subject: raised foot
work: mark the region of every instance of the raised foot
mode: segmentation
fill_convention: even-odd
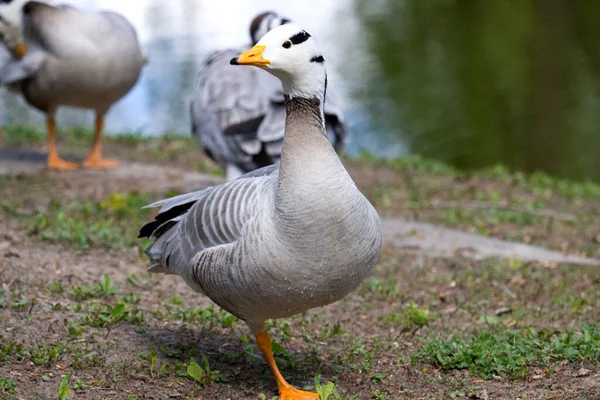
[[[279,396],[279,400],[303,400],[320,399],[319,395],[316,393],[304,391],[291,387],[280,390]]]
[[[50,157],[48,158],[47,167],[50,169],[62,171],[70,171],[78,169],[78,164],[71,162],[65,160],[59,157]]]
[[[89,157],[83,162],[82,167],[90,169],[102,169],[119,168],[119,162],[115,160],[105,159],[98,157]]]

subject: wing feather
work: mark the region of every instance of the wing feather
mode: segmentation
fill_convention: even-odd
[[[154,243],[146,250],[152,261],[149,272],[173,273],[181,275],[188,284],[198,291],[202,291],[192,277],[191,260],[200,253],[223,245],[236,244],[247,221],[255,215],[258,208],[264,205],[264,196],[274,192],[277,184],[278,165],[271,165],[217,186],[153,203],[149,207],[162,207],[155,220],[143,226],[140,231],[140,237],[149,237],[154,239]]]

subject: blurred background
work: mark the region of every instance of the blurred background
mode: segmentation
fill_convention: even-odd
[[[201,62],[209,51],[229,47],[245,48],[249,45],[248,24],[257,13],[271,9],[293,19],[318,39],[328,62],[329,77],[345,110],[351,130],[348,152],[353,156],[367,151],[379,157],[398,157],[409,152],[440,160],[465,169],[498,164],[529,171],[539,170],[564,177],[600,181],[600,2],[585,0],[530,0],[508,1],[452,0],[330,0],[317,3],[274,0],[237,1],[233,0],[82,0],[70,2],[83,7],[110,9],[124,14],[136,28],[151,59],[135,89],[113,108],[107,120],[107,132],[114,134],[136,132],[148,135],[189,132],[189,104]],[[27,106],[21,97],[0,89],[0,125],[15,122],[43,126],[43,115]],[[92,125],[92,112],[63,108],[57,117],[61,126]]]

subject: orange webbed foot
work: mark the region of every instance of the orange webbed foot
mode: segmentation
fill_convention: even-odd
[[[71,162],[65,160],[57,156],[53,157],[49,157],[47,162],[47,166],[49,169],[63,171],[70,171],[78,169],[78,164]]]
[[[282,388],[279,393],[279,400],[303,400],[320,399],[319,395],[316,393],[304,391],[295,388],[290,386],[286,388]]]
[[[93,156],[89,156],[82,164],[83,167],[89,169],[111,169],[119,167],[119,162],[115,160],[105,159],[99,157]]]

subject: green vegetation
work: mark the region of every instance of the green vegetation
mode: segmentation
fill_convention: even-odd
[[[197,323],[212,329],[221,329],[231,327],[239,318],[219,308],[212,305],[205,308],[188,308],[184,307],[183,302],[180,297],[175,296],[168,302],[162,303],[164,311],[157,310],[153,312],[153,317],[162,320],[187,322],[188,323]]]
[[[480,376],[486,379],[491,379],[494,375],[505,376],[513,379],[526,377],[530,375],[533,366],[551,370],[554,363],[565,360],[572,362],[588,361],[592,365],[597,365],[600,360],[600,328],[593,324],[585,324],[579,332],[571,329],[564,329],[556,331],[545,329],[538,331],[534,329],[512,330],[501,329],[496,331],[482,331],[471,337],[461,337],[455,336],[450,339],[436,338],[429,339],[417,354],[415,359],[424,359],[446,370],[455,369],[467,369],[474,375]]]
[[[81,301],[86,300],[92,298],[96,298],[109,297],[119,293],[121,291],[111,283],[109,275],[105,273],[104,277],[104,281],[98,283],[93,285],[88,285],[84,287],[76,285],[70,288],[69,292],[73,299],[77,301]]]
[[[133,246],[140,243],[137,239],[136,231],[147,218],[148,211],[140,208],[149,203],[148,197],[137,193],[123,194],[113,194],[106,201],[86,202],[72,202],[64,206],[55,202],[51,203],[46,212],[38,213],[30,228],[32,233],[38,235],[44,240],[69,243],[81,249],[86,249],[93,245],[100,246],[114,247]]]
[[[0,378],[0,393],[7,395],[10,395],[17,394],[16,386],[16,382],[13,379],[9,378]]]
[[[384,326],[392,326],[399,325],[407,327],[418,326],[423,326],[433,320],[433,318],[430,314],[430,310],[426,308],[420,308],[413,302],[404,307],[402,311],[392,311],[381,318],[382,322]]]
[[[71,375],[65,375],[61,380],[58,390],[58,400],[66,400],[70,398],[72,393],[70,387],[68,386],[70,379]]]

